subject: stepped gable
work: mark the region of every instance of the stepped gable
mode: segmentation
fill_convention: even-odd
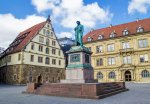
[[[28,29],[22,32],[20,32],[20,33],[16,38],[9,46],[6,50],[5,53],[5,54],[9,54],[18,52],[25,48],[25,47],[31,39],[37,35],[39,31],[43,28],[46,23],[50,21],[46,21],[35,25]]]
[[[92,41],[96,41],[98,40],[98,36],[100,35],[104,36],[103,39],[103,40],[111,38],[109,37],[112,32],[115,32],[116,34],[115,38],[119,37],[123,37],[122,31],[123,32],[124,30],[128,30],[129,32],[128,36],[129,35],[133,35],[137,33],[136,30],[140,25],[144,30],[144,32],[149,32],[150,30],[150,18],[146,18],[148,19],[139,20],[132,22],[127,23],[114,26],[112,26],[108,27],[95,30],[91,31],[84,36],[83,41],[85,43],[89,42],[87,41],[88,37],[92,38]]]

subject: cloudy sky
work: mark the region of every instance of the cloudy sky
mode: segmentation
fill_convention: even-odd
[[[0,0],[0,47],[2,47],[7,48],[8,46],[20,32],[38,23],[46,20],[48,14],[49,15],[50,13],[51,17],[52,23],[58,38],[67,36],[68,37],[74,38],[74,28],[76,24],[75,22],[78,20],[84,25],[85,29],[85,34],[91,30],[92,29],[96,29],[106,27],[110,25],[110,24],[115,25],[132,21],[135,21],[137,18],[142,19],[146,18],[150,18],[150,0]]]

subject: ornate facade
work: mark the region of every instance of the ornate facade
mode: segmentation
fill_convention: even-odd
[[[2,55],[0,59],[0,82],[2,82],[10,84],[25,84],[28,82],[37,82],[41,83],[46,82],[57,82],[61,81],[59,80],[64,78],[65,62],[64,55],[58,42],[53,28],[51,22],[50,18],[49,18],[44,22],[40,23],[20,33],[16,38],[10,45],[2,54]]]
[[[99,82],[106,82],[121,81],[125,81],[146,82],[150,82],[150,19],[145,19],[143,20],[139,20],[132,22],[127,23],[108,27],[91,31],[85,35],[83,39],[84,43],[84,45],[90,49],[93,52],[92,57],[92,65],[94,68],[94,73],[95,78],[98,78]]]

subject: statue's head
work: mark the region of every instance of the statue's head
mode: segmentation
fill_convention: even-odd
[[[80,25],[80,21],[76,21],[77,24]]]

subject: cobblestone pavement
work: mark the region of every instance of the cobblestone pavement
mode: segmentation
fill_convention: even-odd
[[[16,86],[4,85],[0,85],[0,104],[150,104],[150,84],[146,84],[130,83],[126,83],[127,88],[131,89],[129,90],[131,91],[124,92],[113,96],[98,100],[85,99],[73,98],[56,97],[48,96],[34,95],[22,94],[21,92],[25,90],[26,87],[24,86]]]

